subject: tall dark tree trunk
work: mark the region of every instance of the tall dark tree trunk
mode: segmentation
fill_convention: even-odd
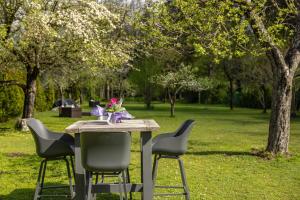
[[[26,85],[24,89],[24,101],[22,118],[32,118],[34,114],[34,106],[36,94],[36,83],[39,72],[38,68],[37,67],[31,68],[32,67],[27,67],[27,72]]]
[[[80,105],[84,104],[83,103],[83,98],[84,100],[83,94],[83,90],[84,89],[80,88]]]
[[[296,118],[297,116],[297,112],[296,97],[296,93],[295,86],[293,83],[292,92],[291,109],[291,118]]]
[[[109,100],[111,98],[110,93],[110,84],[108,80],[107,80],[105,85],[106,87],[106,99]]]
[[[297,93],[296,101],[297,103],[296,102],[297,106],[296,104],[296,110],[299,111],[300,109],[300,88]]]
[[[229,95],[230,100],[229,98],[230,109],[233,110],[233,106],[234,102],[233,104],[234,94],[233,81],[231,78],[229,81],[229,93],[230,97]]]
[[[266,114],[267,112],[267,91],[265,86],[264,83],[261,87],[261,90],[263,94],[262,95],[262,101],[263,113]]]
[[[61,103],[62,108],[64,105],[64,90],[62,86],[60,85],[59,84],[59,88]]]
[[[229,89],[229,102],[230,110],[233,110],[234,104],[233,100],[234,96],[234,79],[229,69],[228,68],[229,66],[227,61],[224,61],[223,64],[223,69],[226,76],[229,82],[228,91]]]
[[[146,109],[150,110],[151,109],[152,95],[152,88],[150,83],[145,83],[144,96],[144,101],[146,105]]]

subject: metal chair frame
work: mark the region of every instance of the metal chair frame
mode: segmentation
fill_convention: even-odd
[[[118,177],[118,181],[120,193],[120,200],[123,200],[125,197],[125,200],[128,200],[127,193],[126,183],[129,183],[126,181],[130,180],[128,178],[127,172],[128,174],[128,170],[127,169],[120,172],[108,173],[101,173],[101,183],[105,182],[104,181],[104,177]],[[99,173],[88,172],[87,170],[86,174],[87,190],[87,200],[96,200],[96,196],[97,192],[93,193],[92,194],[93,179],[93,175],[96,175],[96,180],[95,185],[99,184],[98,183],[98,179]],[[131,192],[130,194],[130,199],[132,199]]]
[[[187,184],[187,180],[184,168],[183,162],[179,156],[161,155],[157,155],[157,153],[154,157],[153,168],[152,175],[153,183],[153,187],[156,188],[162,188],[167,189],[171,188],[176,189],[182,189],[185,191],[182,193],[159,193],[153,195],[155,196],[175,196],[184,195],[186,200],[190,200],[190,194],[189,189]],[[180,169],[182,184],[182,186],[159,186],[155,185],[157,176],[158,168],[158,164],[160,159],[176,159],[178,162]]]
[[[70,158],[70,162],[68,161],[67,156],[62,156],[64,157],[50,158],[46,158],[42,160],[40,164],[38,177],[36,187],[34,196],[34,200],[37,200],[42,198],[43,197],[60,197],[64,196],[65,197],[69,197],[73,198],[75,194],[74,191],[72,183],[72,177],[70,167],[71,164],[72,174],[73,172],[73,177],[75,177],[74,165],[73,160],[71,155]],[[45,187],[44,184],[45,177],[46,173],[47,166],[47,162],[51,161],[55,161],[56,160],[64,160],[66,163],[68,177],[69,181],[69,185],[67,186],[61,185],[53,186],[49,186]],[[65,187],[69,187],[70,191],[70,195],[64,194],[66,195],[61,194],[57,195],[43,195],[42,193],[44,189],[50,189],[63,188],[67,188]]]
[[[103,173],[105,172],[101,173],[101,183],[104,183],[104,178],[107,177],[114,177],[118,176],[118,173]],[[131,183],[129,171],[128,167],[126,170],[126,179],[127,183]],[[99,173],[95,173],[96,177],[95,184],[98,184],[99,180]],[[129,196],[130,194],[129,199],[132,200],[132,192],[131,193],[130,191]],[[94,198],[95,200],[96,198],[96,192]]]

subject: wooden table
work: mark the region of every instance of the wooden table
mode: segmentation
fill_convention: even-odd
[[[91,121],[79,121],[71,125],[65,129],[66,133],[75,134],[75,178],[76,182],[75,191],[75,200],[84,200],[86,193],[86,184],[85,171],[81,163],[80,136],[81,133],[88,132],[112,132],[121,131],[136,132],[140,132],[141,156],[141,184],[127,184],[127,191],[134,192],[141,192],[143,200],[153,200],[152,168],[152,131],[158,130],[160,127],[155,121],[150,119],[151,120],[124,120],[120,123],[109,125],[105,125],[101,124],[95,120]],[[101,191],[106,192],[119,192],[119,184],[109,184],[101,183],[103,184],[94,185],[92,190],[97,190],[101,189]]]

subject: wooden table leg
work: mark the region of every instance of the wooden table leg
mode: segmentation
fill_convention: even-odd
[[[152,134],[151,130],[146,132],[141,132],[141,181],[143,185],[142,200],[152,200],[153,198],[153,193],[152,174]]]
[[[86,186],[85,181],[86,183],[85,176],[85,171],[81,163],[81,158],[80,139],[80,133],[76,133],[75,136],[75,181],[76,185],[75,186],[75,200],[85,200],[86,190]]]

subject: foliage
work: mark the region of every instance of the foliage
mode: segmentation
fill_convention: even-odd
[[[175,71],[171,71],[161,75],[156,76],[156,78],[154,78],[154,82],[160,85],[165,89],[174,91],[177,94],[179,91],[184,90],[199,91],[206,90],[212,87],[212,82],[207,78],[200,78],[196,77],[194,73],[196,73],[192,70],[191,66],[181,66],[179,70]]]
[[[210,79],[206,78],[200,78],[196,76],[195,76],[194,72],[191,67],[192,66],[186,66],[182,65],[179,67],[181,68],[176,71],[170,71],[164,74],[159,75],[153,78],[153,80],[156,84],[160,85],[165,89],[167,90],[169,100],[171,107],[171,117],[174,117],[175,105],[177,94],[182,90],[200,91],[209,89],[212,85],[212,81]]]
[[[50,81],[47,85],[45,89],[45,93],[46,99],[47,110],[49,110],[53,107],[52,106],[56,99],[55,98],[55,90],[54,85],[52,81]]]
[[[47,99],[44,89],[44,87],[39,79],[37,81],[37,86],[36,88],[37,90],[35,102],[35,110],[42,112],[42,111],[46,111],[48,108],[47,102],[46,97]]]
[[[7,88],[0,87],[0,121],[7,121],[9,117],[15,117],[20,115],[22,111],[23,105],[22,106],[24,96],[22,91],[19,87],[15,86],[11,86]]]
[[[41,73],[60,73],[60,81],[67,82],[65,85],[70,82],[69,77],[74,74],[75,70],[89,70],[90,73],[97,72],[104,66],[109,67],[114,67],[123,65],[130,60],[131,43],[127,43],[124,37],[120,37],[120,30],[124,28],[117,25],[121,23],[121,19],[119,14],[110,12],[103,4],[92,0],[83,0],[61,1],[52,0],[48,1],[39,0],[37,1],[21,1],[12,9],[10,9],[11,4],[6,1],[1,1],[2,5],[0,15],[0,56],[3,60],[10,61],[16,70],[21,71],[34,82]],[[28,83],[23,79],[21,82],[23,88],[34,84]],[[27,115],[32,116],[30,109],[24,109]],[[29,101],[25,106],[32,107],[34,102]],[[25,89],[25,96],[30,96],[29,89]],[[11,83],[17,80],[4,80]],[[60,86],[61,91],[64,86]]]
[[[265,1],[267,0],[249,1],[236,1],[226,0],[221,2],[217,0],[206,1],[200,3],[196,0],[181,1],[177,0],[173,4],[181,11],[186,23],[193,27],[191,33],[194,46],[196,51],[199,55],[208,54],[214,55],[216,63],[225,58],[239,57],[246,54],[259,55],[266,52],[267,48],[266,43],[270,43],[284,49],[286,44],[291,41],[295,31],[291,22],[296,16],[298,3],[295,1],[288,1],[285,5],[279,1]],[[250,11],[257,14],[257,17],[266,27],[265,33],[258,24],[251,21],[254,16],[248,17]],[[253,35],[253,30],[258,30],[257,35]]]

